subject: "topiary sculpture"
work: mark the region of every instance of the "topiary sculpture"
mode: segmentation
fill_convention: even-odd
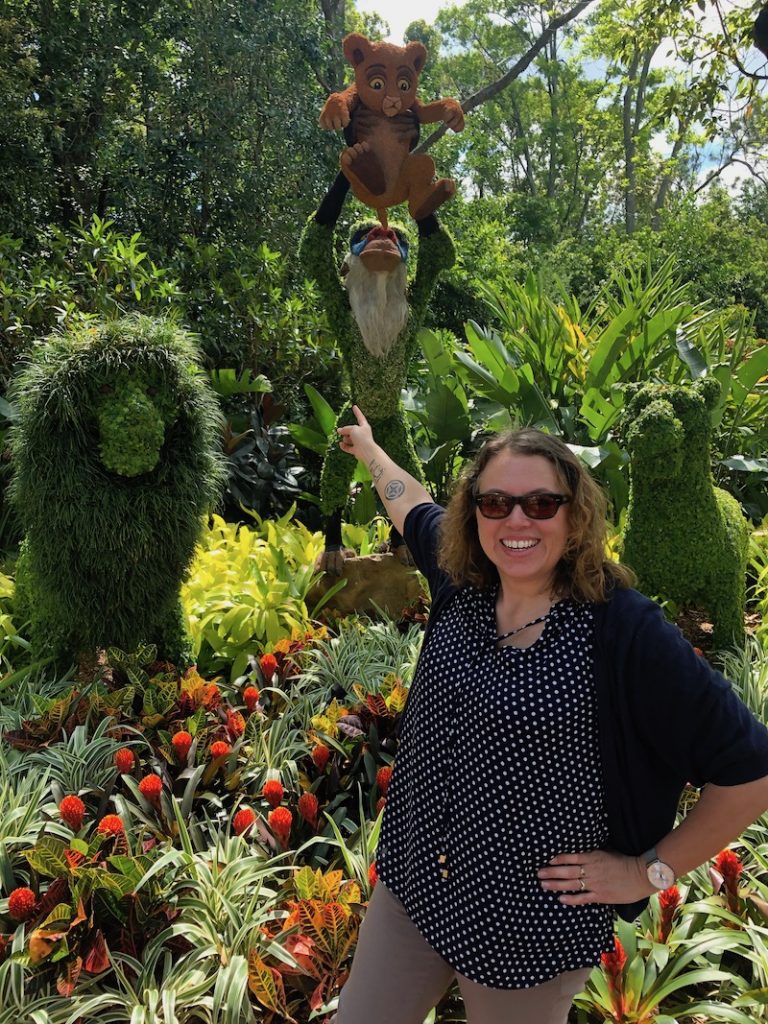
[[[14,471],[11,494],[26,534],[17,568],[17,598],[21,614],[30,620],[34,648],[62,661],[110,644],[131,651],[142,641],[157,643],[161,656],[180,663],[189,655],[178,592],[191,561],[202,518],[215,502],[224,478],[220,449],[220,419],[216,400],[199,371],[197,353],[190,336],[167,321],[135,316],[54,336],[35,350],[11,390],[20,414],[11,437]]]
[[[710,465],[710,411],[718,401],[720,386],[715,378],[703,378],[688,386],[665,384],[632,384],[625,387],[627,399],[623,419],[623,435],[630,457],[631,484],[627,519],[623,537],[623,559],[637,574],[639,588],[648,595],[664,597],[682,605],[702,608],[710,614],[714,624],[713,643],[719,649],[743,639],[746,561],[749,530],[737,500],[714,485]]]

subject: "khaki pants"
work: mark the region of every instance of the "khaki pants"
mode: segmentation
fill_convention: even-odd
[[[379,880],[376,886],[361,930],[350,976],[341,993],[337,1014],[331,1019],[333,1024],[422,1024],[429,1011],[438,1003],[452,982],[457,979],[466,1010],[468,1024],[566,1024],[573,997],[582,989],[591,972],[589,968],[563,973],[550,981],[532,988],[513,990],[493,989],[471,981],[455,972],[429,945],[408,917],[402,905]]]

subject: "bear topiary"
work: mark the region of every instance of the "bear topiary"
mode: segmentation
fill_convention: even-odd
[[[661,596],[682,605],[705,609],[714,621],[713,643],[718,649],[743,640],[745,597],[745,578],[749,528],[736,499],[713,484],[710,463],[711,409],[718,403],[720,384],[707,376],[690,385],[654,384],[632,384],[625,387],[626,402],[621,430],[630,458],[631,480],[628,513],[623,538],[623,561],[637,573],[639,588],[650,596]]]
[[[17,603],[20,615],[29,619],[33,647],[61,662],[111,645],[130,651],[143,641],[157,644],[160,656],[182,664],[190,651],[178,594],[192,559],[203,516],[211,510],[225,478],[220,452],[221,424],[217,401],[201,374],[192,338],[169,321],[132,316],[96,326],[80,327],[52,337],[35,349],[15,380],[11,392],[20,414],[10,436],[14,470],[11,492],[25,535],[17,568]]]

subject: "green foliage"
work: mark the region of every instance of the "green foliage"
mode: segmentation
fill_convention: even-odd
[[[113,643],[131,650],[142,640],[160,640],[164,654],[179,658],[183,655],[184,636],[177,604],[180,584],[190,564],[201,520],[216,498],[221,477],[218,443],[219,416],[214,400],[196,366],[196,352],[188,336],[166,322],[136,316],[54,336],[36,352],[14,386],[20,416],[12,431],[14,466],[13,496],[26,536],[16,578],[21,616],[30,618],[35,649],[64,658]],[[107,388],[116,401],[130,377],[132,401],[139,401],[151,427],[167,423],[158,464],[151,471],[146,467],[146,436],[129,449],[120,438],[122,454],[114,455],[114,433],[101,432],[97,410],[109,424]],[[112,472],[102,457],[106,445],[112,467],[141,471],[139,476]]]
[[[630,457],[630,495],[623,541],[623,559],[637,574],[639,588],[649,595],[660,595],[682,605],[707,608],[714,621],[713,643],[721,648],[743,639],[746,558],[749,532],[743,515],[734,497],[713,486],[710,464],[711,410],[717,403],[721,390],[715,378],[705,377],[686,387],[671,385],[628,385],[623,430]]]
[[[292,509],[277,521],[262,520],[255,515],[255,527],[227,523],[217,515],[213,517],[212,526],[202,534],[189,579],[182,589],[182,598],[193,646],[193,656],[204,672],[229,668],[233,680],[245,674],[251,654],[291,635],[294,630],[302,632],[309,627],[312,609],[308,607],[309,592],[318,578],[313,566],[322,549],[322,538],[299,523],[291,523]]]
[[[765,520],[759,528],[751,534],[748,558],[748,569],[751,580],[751,586],[749,596],[759,616],[759,621],[757,627],[757,637],[762,643],[764,648],[768,651],[768,520]]]
[[[307,0],[249,2],[243,0],[185,5],[163,0],[153,6],[151,16],[109,0],[66,1],[52,9],[18,0],[4,4],[0,37],[3,72],[0,80],[8,145],[3,147],[0,233],[30,237],[53,220],[63,228],[80,216],[105,215],[116,209],[128,234],[138,230],[169,255],[185,233],[208,239],[220,233],[254,246],[264,239],[289,244],[312,201],[332,173],[337,147],[316,124],[321,92],[314,74],[327,75],[322,20]]]

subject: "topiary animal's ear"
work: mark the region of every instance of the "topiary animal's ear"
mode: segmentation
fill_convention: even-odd
[[[347,60],[355,67],[367,59],[372,53],[372,45],[366,37],[359,33],[352,33],[343,38],[343,51]]]
[[[425,46],[419,41],[412,41],[405,47],[405,55],[408,62],[410,62],[416,71],[420,73],[426,62],[428,52]]]
[[[717,406],[721,393],[721,387],[719,382],[716,378],[709,376],[696,379],[693,385],[693,389],[703,397],[707,409],[711,410]]]
[[[628,383],[621,383],[614,386],[616,391],[617,391],[623,396],[625,408],[631,401],[646,385],[641,382],[632,382]]]

